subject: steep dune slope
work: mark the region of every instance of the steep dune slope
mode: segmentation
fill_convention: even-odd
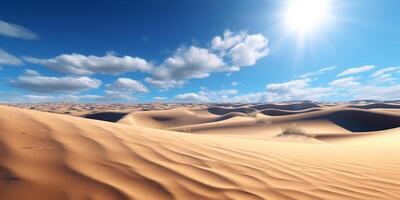
[[[390,133],[377,136],[379,143],[370,140],[360,143],[355,140],[349,140],[335,144],[310,144],[281,142],[181,133],[87,119],[0,106],[0,199],[144,199],[148,200],[177,199],[356,199],[398,199],[400,195],[400,167],[399,143],[400,135],[398,129],[392,129]]]

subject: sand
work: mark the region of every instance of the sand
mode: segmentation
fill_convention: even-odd
[[[118,119],[104,121],[5,106],[0,106],[0,199],[105,199],[142,199],[147,200],[178,199],[378,199],[400,199],[400,112],[394,112],[395,106],[357,108],[350,105],[329,106],[298,103],[294,106],[287,104],[269,106],[265,105],[217,106],[189,106],[159,111],[115,111],[110,115],[120,112],[125,114]],[[299,127],[306,135],[280,136],[284,127]],[[110,113],[107,109],[105,115],[107,119]]]

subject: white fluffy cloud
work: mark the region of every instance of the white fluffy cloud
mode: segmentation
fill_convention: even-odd
[[[180,102],[230,102],[230,98],[234,95],[238,94],[238,90],[234,89],[225,89],[217,91],[211,91],[204,88],[202,88],[199,92],[195,93],[191,92],[192,93],[187,93],[176,95],[173,99]]]
[[[245,66],[250,66],[255,64],[257,60],[268,55],[269,51],[268,47],[267,49],[268,43],[268,39],[266,39],[263,35],[259,34],[254,34],[256,35],[246,35],[245,39],[241,42],[233,47],[229,52],[229,55],[232,59],[233,66],[232,70],[238,70],[240,67]]]
[[[182,47],[177,49],[173,56],[167,58],[160,66],[153,70],[150,77],[146,78],[146,82],[150,83],[155,86],[165,90],[176,87],[182,86],[188,79],[200,79],[208,77],[211,73],[218,72],[227,72],[238,71],[241,67],[255,65],[257,60],[268,55],[268,39],[260,34],[255,34],[251,35],[244,32],[235,33],[228,31],[226,31],[223,36],[216,36],[212,39],[210,48],[203,48],[192,46],[188,48]]]
[[[183,102],[208,102],[211,100],[208,97],[200,94],[194,93],[186,93],[184,94],[180,94],[175,96],[174,98],[176,101]]]
[[[330,86],[342,88],[354,87],[359,85],[361,84],[357,81],[358,79],[359,78],[351,77],[345,77],[347,78],[338,79],[333,81],[329,83]]]
[[[259,92],[249,93],[241,95],[237,95],[230,98],[228,102],[241,103],[257,103],[261,102],[264,103],[268,101],[267,98],[267,94],[264,90],[263,92]]]
[[[20,97],[20,101],[23,102],[29,102],[29,103],[33,102],[37,103],[42,102],[77,102],[81,100],[85,100],[94,101],[100,99],[104,98],[103,97],[98,95],[74,95],[70,94],[64,95],[66,94],[62,95],[25,95]]]
[[[206,49],[192,46],[188,48],[180,47],[174,54],[174,55],[168,58],[158,67],[152,72],[152,77],[147,77],[145,81],[163,90],[167,90],[173,88],[183,86],[186,82],[186,80],[194,78],[196,79],[200,79],[208,77],[212,72],[221,71],[227,66],[222,59],[215,54]]]
[[[133,57],[127,56],[119,57],[112,54],[108,54],[102,57],[91,55],[87,56],[79,54],[73,53],[75,54],[64,54],[57,56],[53,58],[44,59],[40,59],[31,57],[26,57],[25,61],[45,66],[50,69],[66,73],[81,75],[85,75],[97,73],[106,74],[117,75],[122,74],[128,72],[134,72],[138,71],[143,72],[148,72],[152,70],[152,65],[145,60],[137,57]]]
[[[106,87],[111,90],[120,90],[132,92],[140,92],[147,93],[148,91],[148,89],[141,83],[139,81],[128,78],[119,78],[112,84],[108,84]]]
[[[5,51],[1,49],[0,50],[0,66],[5,65],[18,65],[22,64],[21,60]]]
[[[376,67],[371,65],[370,65],[366,65],[364,66],[352,68],[347,69],[342,72],[339,74],[338,75],[338,76],[342,76],[356,74],[369,71],[373,69],[374,68]]]
[[[211,43],[211,49],[219,53],[220,57],[228,58],[230,65],[229,71],[238,71],[241,67],[246,66],[250,66],[255,64],[257,60],[268,55],[269,51],[268,44],[268,39],[260,34],[247,34],[246,32],[242,31],[238,33],[234,33],[228,30],[221,36],[215,36]]]
[[[114,90],[105,90],[104,93],[105,93],[104,98],[104,100],[109,101],[121,99],[122,100],[137,100],[137,97],[132,94],[134,93],[124,91]]]
[[[10,23],[0,20],[0,35],[8,37],[18,38],[23,39],[30,40],[34,40],[39,39],[39,36],[33,32],[21,26],[14,24]]]
[[[138,93],[147,93],[149,92],[147,88],[141,83],[139,81],[128,78],[118,78],[114,83],[106,85],[106,90],[104,91],[105,95],[105,98],[112,99],[118,99],[133,100],[137,100],[137,97],[133,94]]]
[[[161,90],[165,91],[170,89],[178,87],[182,87],[186,82],[187,81],[179,80],[158,80],[148,77],[144,79],[147,83],[151,84],[156,87],[160,89]]]
[[[333,90],[329,87],[314,87],[310,85],[311,79],[307,78],[305,79],[301,79],[280,83],[274,83],[266,85],[266,92],[267,100],[272,102],[279,101],[307,100],[319,100],[332,94]]]
[[[63,77],[49,77],[41,75],[35,71],[31,70],[27,70],[24,74],[20,76],[14,81],[12,81],[12,84],[20,88],[36,92],[43,93],[62,92],[66,92],[68,93],[73,92],[77,92],[97,88],[101,85],[101,81],[96,79],[90,78],[85,76],[81,77],[69,77],[71,76]]]
[[[216,36],[212,39],[211,44],[211,49],[213,50],[217,50],[222,52],[225,53],[225,51],[230,49],[234,46],[241,42],[246,36],[246,33],[244,32],[243,31],[238,34],[236,34],[228,30],[224,32],[223,36]]]
[[[164,101],[168,99],[167,97],[157,96],[156,96],[152,98],[156,101]]]
[[[212,53],[207,49],[192,46],[188,48],[181,47],[177,50],[173,56],[168,58],[162,63],[160,67],[156,68],[153,73],[153,77],[158,80],[177,80],[195,78],[201,79],[209,76],[211,72],[220,71],[225,65],[224,61],[216,55]]]

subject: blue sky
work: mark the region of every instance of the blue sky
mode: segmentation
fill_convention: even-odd
[[[342,101],[358,99],[368,99],[387,100],[400,99],[400,15],[398,11],[400,2],[396,0],[329,0],[329,13],[305,33],[288,27],[286,14],[289,6],[296,0],[260,0],[242,1],[238,0],[200,1],[69,1],[62,2],[44,1],[14,1],[3,1],[0,10],[0,102],[78,101],[83,102],[139,102],[162,101],[195,102],[259,102],[303,100],[330,101]]]

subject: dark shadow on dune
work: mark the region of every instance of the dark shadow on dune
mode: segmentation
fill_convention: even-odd
[[[278,104],[264,104],[252,106],[249,108],[252,108],[258,110],[272,109],[287,110],[301,110],[313,108],[319,108],[320,106],[314,103],[295,103],[293,104],[282,105]]]
[[[374,104],[360,105],[355,105],[347,106],[352,108],[367,109],[375,109],[379,108],[388,109],[399,109],[400,107],[400,105],[384,103],[372,103]]]
[[[275,116],[281,116],[297,114],[312,112],[322,110],[319,108],[312,108],[314,109],[309,109],[302,111],[289,111],[274,109],[266,109],[261,111],[261,113],[266,114],[264,115]]]
[[[169,121],[174,119],[176,118],[169,117],[155,116],[151,118],[156,121]]]
[[[218,115],[224,115],[230,113],[242,113],[246,114],[257,111],[257,110],[250,108],[240,107],[242,108],[230,108],[216,107],[215,107],[208,108],[208,111],[213,114]]]
[[[232,113],[228,113],[220,116],[211,121],[212,122],[221,121],[229,119],[235,117],[239,116],[241,117],[246,116],[248,115],[240,112],[230,112]]]
[[[85,118],[98,120],[112,122],[116,122],[123,118],[126,115],[130,113],[113,112],[100,112],[98,113],[89,114],[82,117],[84,117]]]
[[[246,107],[234,107],[236,108],[219,107],[217,106],[208,108],[208,111],[213,114],[220,115],[224,115],[233,112],[237,112],[247,114],[257,111],[262,111],[267,109],[282,110],[282,112],[278,113],[279,111],[275,112],[271,111],[272,114],[280,115],[287,115],[291,113],[287,112],[286,113],[288,114],[284,114],[286,110],[287,111],[297,111],[314,108],[320,108],[320,106],[314,103],[297,103],[293,104],[286,104],[288,105],[282,104],[263,104]],[[292,113],[295,114],[297,113]]]
[[[400,127],[400,117],[386,114],[374,113],[374,112],[359,110],[344,110],[328,114],[322,117],[321,116],[314,118],[317,119],[325,118],[342,127],[350,131],[355,132],[364,132],[385,130]]]

